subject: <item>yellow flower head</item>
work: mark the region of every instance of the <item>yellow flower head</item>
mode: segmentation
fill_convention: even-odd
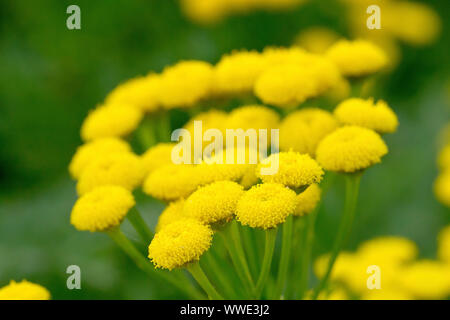
[[[113,104],[109,105],[103,105],[90,112],[86,119],[84,121],[81,128],[81,136],[84,141],[89,141],[95,139],[107,137],[120,137],[128,135],[137,128],[143,116],[143,112],[134,106],[118,104]]]
[[[278,128],[279,122],[279,115],[274,111],[264,106],[260,105],[246,105],[233,110],[228,116],[226,123],[226,129],[241,129],[245,130],[250,129],[255,129],[258,134],[258,129],[268,129],[268,139],[270,139],[270,129]]]
[[[440,260],[449,264],[450,264],[450,226],[446,226],[439,234],[438,239],[438,256]]]
[[[155,74],[151,74],[147,76],[134,78],[123,83],[116,87],[106,98],[106,104],[112,104],[131,105],[145,112],[152,112],[157,110],[160,105],[158,98],[159,84],[159,76]]]
[[[0,301],[3,300],[50,300],[50,293],[47,289],[40,285],[23,280],[20,282],[16,282],[12,280],[9,284],[1,288],[0,289]]]
[[[259,52],[252,51],[237,51],[223,57],[215,67],[214,78],[214,91],[218,94],[239,94],[252,92],[255,81],[264,69],[265,65],[265,61]]]
[[[100,231],[106,231],[109,229],[120,225],[123,220],[130,209],[135,206],[135,201],[130,191],[122,187],[109,185],[99,187],[79,198],[73,207],[70,219],[73,226],[80,231],[89,231],[93,232]]]
[[[105,185],[116,185],[121,186],[129,190],[133,190],[141,184],[145,175],[145,171],[141,159],[131,152],[123,152],[121,153],[114,153],[97,159],[87,166],[81,175],[77,185],[77,190],[79,195],[82,195],[92,190],[97,187]]]
[[[280,149],[286,151],[293,150],[302,153],[307,153],[314,158],[317,146],[322,139],[337,128],[337,122],[330,112],[317,108],[306,108],[301,110],[293,112],[283,119],[280,128]]]
[[[450,267],[447,265],[437,261],[425,260],[420,260],[400,270],[398,274],[398,279],[400,286],[415,297],[421,299],[446,299],[450,293]]]
[[[450,144],[449,144],[445,146],[444,147],[440,152],[438,158],[438,165],[441,170],[446,170],[444,169],[450,168]]]
[[[434,191],[437,198],[439,202],[448,207],[450,207],[450,169],[448,169],[443,172],[439,174],[439,175],[435,181],[434,186]]]
[[[253,228],[260,228],[265,229],[274,228],[285,221],[289,214],[294,212],[296,205],[296,196],[295,192],[280,184],[270,183],[266,183],[257,185],[246,191],[239,201],[238,203],[236,215],[238,221]]]
[[[379,262],[384,261],[391,264],[400,264],[414,260],[418,255],[418,249],[416,244],[411,240],[399,237],[389,236],[375,238],[365,242],[359,246],[357,253],[366,259]]]
[[[367,100],[357,98],[350,98],[340,103],[333,112],[339,122],[346,125],[354,125],[368,128],[376,131],[380,133],[392,133],[396,131],[398,124],[398,119],[393,110],[389,107],[385,101],[380,100],[375,104],[372,98]]]
[[[169,204],[164,210],[159,217],[158,220],[155,230],[157,232],[158,232],[167,226],[177,221],[187,218],[186,214],[184,212],[184,208],[185,200],[181,199],[170,203]]]
[[[300,65],[310,54],[305,50],[299,47],[266,47],[263,52],[262,55],[265,60],[266,68],[268,68],[279,65],[288,64],[296,64]]]
[[[198,174],[199,172],[195,166],[191,165],[187,165],[179,164],[181,165],[169,164],[156,169],[145,179],[143,186],[143,191],[147,194],[157,199],[168,201],[178,200],[178,199],[187,197],[197,189],[203,182],[202,177]]]
[[[212,78],[213,72],[213,67],[208,63],[200,61],[182,61],[173,66],[166,68],[161,75],[159,87],[159,98],[164,107],[169,108],[186,107],[190,107],[202,100],[208,97],[211,93]]]
[[[369,129],[355,126],[347,126],[338,129],[324,138],[318,147],[316,153],[319,164],[326,170],[341,172],[355,172],[369,167],[377,163],[381,162],[381,158],[388,153],[388,149],[382,138],[375,132]]]
[[[338,40],[339,35],[332,30],[327,28],[321,27],[313,27],[303,31],[297,36],[294,43],[306,49],[307,51],[318,54],[323,54],[332,44]]]
[[[340,40],[330,47],[327,52],[327,56],[335,63],[343,75],[353,77],[358,77],[368,75],[377,72],[387,65],[387,56],[381,49],[372,43],[364,40],[349,41],[345,40]]]
[[[82,173],[87,166],[95,160],[102,157],[113,153],[130,152],[131,148],[129,144],[125,141],[118,138],[101,138],[85,144],[79,147],[73,157],[69,166],[69,171],[71,175],[74,179],[79,179]]]
[[[155,236],[149,246],[149,254],[148,256],[157,268],[162,268],[171,270],[175,268],[180,268],[192,262],[198,261],[203,253],[208,250],[211,245],[213,233],[210,227],[202,224],[198,221],[191,219],[185,219],[173,223],[160,230]]]
[[[203,187],[201,187],[187,198],[184,207],[185,214],[189,217],[196,219],[206,224],[220,223],[230,221],[233,217],[235,213],[237,204],[244,192],[243,187],[235,182],[227,181],[219,181]]]
[[[172,163],[172,150],[175,145],[174,143],[160,143],[148,149],[141,157],[144,168],[147,174],[151,173],[156,169],[162,166],[167,165]]]
[[[290,151],[288,152],[281,152],[278,154],[274,154],[263,160],[261,162],[257,169],[257,176],[265,183],[275,183],[282,184],[288,187],[296,189],[311,185],[311,184],[320,182],[324,173],[322,169],[317,162],[308,155]],[[270,167],[273,161],[277,161],[277,157],[279,162],[279,167],[277,173],[270,175],[261,175],[261,169],[263,168]]]
[[[315,209],[317,205],[320,200],[321,194],[321,190],[318,184],[312,184],[305,190],[301,193],[297,195],[296,206],[295,210],[293,214],[296,216],[303,216],[310,213]]]

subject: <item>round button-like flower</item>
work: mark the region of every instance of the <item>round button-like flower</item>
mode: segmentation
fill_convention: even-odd
[[[322,139],[337,128],[337,122],[330,112],[317,108],[306,108],[289,114],[282,122],[280,128],[280,150],[287,151],[291,150],[303,153],[307,153],[314,158],[317,146]]]
[[[249,227],[267,229],[274,228],[285,221],[289,214],[294,212],[296,205],[296,193],[288,188],[280,184],[270,183],[266,183],[257,185],[246,191],[239,201],[237,207],[236,218],[241,224],[251,226]]]
[[[117,86],[106,98],[106,104],[118,104],[131,105],[145,112],[151,112],[155,111],[159,108],[160,104],[158,97],[160,75],[152,74],[131,79]]]
[[[155,231],[158,232],[167,226],[173,223],[182,219],[187,218],[186,214],[184,212],[184,208],[185,200],[181,199],[170,203],[169,204],[160,215],[156,226]]]
[[[167,165],[172,163],[172,151],[175,145],[174,143],[160,143],[148,149],[141,157],[144,168],[147,174],[152,172],[156,169],[162,166]]]
[[[365,242],[358,247],[358,254],[365,259],[380,262],[380,263],[385,262],[388,264],[394,264],[398,265],[409,262],[417,258],[418,254],[418,249],[416,244],[412,241],[406,238],[390,236],[381,237],[375,238]]]
[[[315,209],[317,205],[320,200],[321,194],[321,189],[317,184],[313,184],[308,187],[301,193],[297,195],[296,206],[295,210],[293,215],[298,216],[302,216],[306,215],[310,213]]]
[[[250,129],[255,129],[258,134],[258,129],[268,129],[268,138],[270,134],[270,129],[274,129],[278,127],[280,117],[276,112],[269,108],[261,105],[247,105],[235,109],[230,113],[227,119],[226,124],[226,129],[241,129],[245,130]]]
[[[90,112],[86,119],[84,121],[81,128],[81,136],[84,141],[89,141],[95,139],[107,137],[120,137],[127,136],[137,128],[143,116],[143,112],[137,108],[131,105],[113,104],[101,106]]]
[[[149,252],[148,256],[157,268],[162,268],[171,270],[175,268],[181,268],[188,264],[199,260],[202,254],[208,250],[212,243],[213,233],[210,227],[203,224],[198,221],[191,219],[183,219],[167,226],[158,232],[153,239],[148,248]]]
[[[87,166],[95,160],[109,154],[125,152],[130,152],[131,148],[129,144],[125,141],[121,139],[117,138],[101,138],[103,139],[98,139],[80,146],[73,157],[69,166],[69,171],[71,175],[74,179],[79,179],[82,173]]]
[[[300,188],[311,185],[311,184],[320,182],[324,173],[319,164],[307,154],[302,154],[292,151],[287,152],[281,152],[278,154],[273,154],[267,158],[261,161],[257,168],[257,176],[265,183],[278,183],[294,189]],[[266,168],[272,168],[277,166],[272,163],[278,161],[278,169],[274,174],[263,175],[261,169]]]
[[[345,40],[340,40],[331,46],[328,50],[326,54],[337,66],[342,74],[346,76],[357,77],[368,75],[377,72],[387,65],[387,56],[381,49],[372,43],[364,40],[349,41]]]
[[[434,191],[437,198],[442,204],[448,207],[450,207],[450,169],[448,169],[443,172],[439,174],[439,175],[435,181],[434,186]]]
[[[230,221],[235,214],[238,201],[244,192],[242,186],[235,182],[229,181],[219,181],[206,186],[201,187],[187,198],[184,207],[185,214],[189,217],[196,219],[205,224],[211,224]]]
[[[208,63],[201,61],[182,61],[173,66],[166,68],[161,75],[159,86],[159,99],[165,108],[190,107],[202,100],[208,97],[211,93],[213,71],[213,67]]]
[[[367,100],[357,98],[350,98],[340,103],[333,112],[339,122],[346,125],[354,125],[368,128],[376,131],[380,133],[392,133],[396,131],[398,124],[398,119],[393,110],[389,107],[385,101],[380,100],[375,104],[372,98]]]
[[[4,287],[0,288],[0,300],[50,300],[50,293],[47,289],[40,285],[26,281],[25,279],[20,282],[10,281],[10,283]]]
[[[89,231],[93,232],[102,231],[106,231],[114,227],[119,226],[124,218],[131,208],[135,206],[135,201],[130,191],[120,186],[101,186],[79,198],[73,207],[70,219],[75,228],[81,231]]]
[[[133,190],[141,184],[145,174],[145,171],[141,159],[131,152],[123,152],[106,155],[96,160],[86,167],[86,168],[81,175],[77,185],[77,190],[79,195],[82,195],[90,191],[99,186],[108,185],[116,185],[121,186],[129,190]]]
[[[375,131],[365,128],[353,126],[347,126],[338,129],[324,138],[317,148],[316,155],[317,160],[322,167],[326,170],[349,173],[365,169],[377,163],[381,162],[381,158],[388,153],[388,148],[382,138]]]

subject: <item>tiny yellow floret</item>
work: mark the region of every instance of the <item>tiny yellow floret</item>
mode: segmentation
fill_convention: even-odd
[[[50,300],[50,293],[47,289],[40,285],[24,280],[20,282],[16,282],[12,280],[9,284],[5,286],[0,288],[0,300]]]

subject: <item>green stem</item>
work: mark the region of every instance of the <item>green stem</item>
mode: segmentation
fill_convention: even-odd
[[[265,284],[266,284],[269,274],[271,266],[272,260],[276,239],[277,232],[277,228],[274,228],[266,230],[265,235],[265,251],[262,265],[261,272],[258,279],[255,292],[256,298],[258,299],[260,298]]]
[[[128,212],[127,217],[127,218],[133,226],[139,235],[146,245],[149,245],[152,240],[154,235],[152,231],[151,231],[139,212],[136,207],[134,207]]]
[[[117,227],[109,230],[106,232],[119,247],[134,261],[138,268],[145,272],[153,279],[162,279],[170,283],[183,292],[194,298],[198,299],[202,299],[203,295],[193,288],[186,278],[182,277],[182,274],[178,273],[169,274],[164,271],[159,271],[155,270],[154,266],[141,254],[127,237],[123,234],[121,230]]]
[[[211,300],[223,300],[223,297],[218,293],[205,274],[202,269],[199,263],[197,262],[191,264],[187,266],[187,269],[191,274],[197,282],[203,289],[207,294]]]
[[[170,141],[171,130],[170,117],[168,111],[161,113],[158,120],[158,128],[157,126],[158,134],[158,140],[161,141]]]
[[[346,198],[344,212],[341,219],[341,223],[338,232],[331,254],[325,274],[313,294],[313,300],[317,299],[320,293],[327,285],[335,262],[350,232],[354,220],[358,196],[361,173],[353,173],[345,176],[346,180]]]
[[[257,256],[257,249],[255,244],[253,231],[255,231],[249,227],[245,227],[240,230],[244,231],[242,232],[243,236],[243,243],[245,251],[248,257],[248,260],[251,273],[253,276],[257,274],[258,274],[258,268],[259,260]]]
[[[305,227],[305,217],[294,217],[294,234],[291,269],[290,276],[292,280],[288,282],[287,287],[287,299],[293,299],[295,295],[298,285],[297,279],[300,279],[300,274],[301,270],[303,253],[304,249],[304,243],[305,239],[304,235]]]
[[[155,145],[157,141],[155,130],[155,125],[154,121],[150,118],[146,118],[141,124],[137,131],[137,137],[142,148],[144,152],[145,151],[149,148]]]
[[[303,299],[308,289],[308,284],[310,268],[310,264],[312,249],[314,241],[315,229],[315,223],[317,215],[319,208],[319,204],[310,215],[306,217],[307,220],[306,225],[303,250],[303,257],[302,257],[300,270],[301,270],[300,276],[299,287],[299,299]]]
[[[226,277],[226,272],[222,271],[222,266],[218,263],[211,251],[207,251],[209,252],[204,253],[204,257],[202,261],[206,267],[206,271],[207,275],[212,276],[213,284],[215,279],[216,281],[217,287],[222,288],[223,291],[226,298],[236,299],[237,295],[236,291],[234,289],[232,284],[233,280]]]
[[[283,293],[286,285],[286,281],[289,268],[289,263],[292,246],[293,234],[293,215],[289,215],[286,221],[283,225],[281,256],[280,261],[275,291],[274,292],[273,299],[279,299]]]

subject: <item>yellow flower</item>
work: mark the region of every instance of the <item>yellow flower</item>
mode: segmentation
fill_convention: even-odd
[[[368,128],[376,131],[380,133],[392,133],[396,131],[398,124],[398,120],[396,115],[393,110],[389,107],[385,101],[380,100],[375,104],[372,98],[367,100],[357,98],[350,98],[340,103],[334,111],[334,114],[340,123],[347,125],[354,125]]]
[[[434,186],[434,191],[437,198],[442,204],[448,207],[450,207],[450,169],[448,169],[443,172],[439,174],[439,175],[435,181]]]
[[[438,158],[438,165],[441,170],[446,170],[444,169],[450,168],[450,144],[447,144],[440,152]]]
[[[151,173],[145,180],[143,186],[143,191],[147,194],[157,199],[168,201],[177,200],[181,198],[185,198],[195,191],[198,187],[204,183],[196,167],[192,165],[187,165],[179,164],[181,165],[170,164],[158,168]]]
[[[337,66],[342,74],[346,76],[356,77],[368,75],[376,72],[382,69],[387,63],[387,57],[382,50],[372,43],[364,40],[349,41],[345,40],[340,40],[329,48],[326,54]]]
[[[372,239],[361,244],[358,249],[358,254],[369,260],[379,261],[384,261],[393,264],[400,264],[411,261],[417,257],[418,253],[417,245],[411,240],[399,237],[389,236],[385,236]]]
[[[283,119],[280,128],[280,149],[286,151],[293,150],[302,153],[307,153],[314,158],[317,146],[322,139],[337,128],[337,122],[330,112],[317,108],[306,108],[301,110],[293,112]]]
[[[241,224],[249,226],[253,228],[260,228],[265,229],[274,228],[285,221],[289,214],[294,212],[296,204],[296,196],[295,192],[280,184],[267,183],[257,185],[246,191],[239,201],[238,203],[236,215],[237,219]]]
[[[185,202],[184,198],[179,200],[175,201],[168,204],[168,205],[161,214],[158,219],[157,225],[156,226],[155,231],[158,232],[167,226],[177,221],[187,218],[186,214],[184,212],[184,206]]]
[[[241,129],[245,130],[250,129],[255,129],[258,134],[258,129],[268,129],[268,143],[270,143],[270,130],[278,128],[279,122],[279,115],[274,111],[267,107],[259,105],[247,105],[235,109],[229,114],[226,123],[226,129]]]
[[[262,55],[265,61],[265,68],[269,68],[274,66],[288,64],[297,64],[301,65],[310,54],[305,50],[301,48],[297,47],[266,47],[263,52]]]
[[[227,222],[231,220],[235,214],[237,203],[244,192],[242,186],[234,182],[228,181],[219,181],[206,186],[201,187],[187,198],[184,207],[185,214],[189,217],[196,219],[203,223],[208,224]]]
[[[308,155],[290,151],[288,152],[281,152],[278,154],[274,154],[263,160],[261,162],[257,169],[257,176],[265,183],[275,183],[282,184],[288,187],[296,189],[311,185],[311,184],[320,182],[324,173],[322,169],[317,162]],[[273,161],[277,161],[278,157],[279,165],[278,170],[276,173],[269,175],[262,175],[260,169],[270,167]]]
[[[155,236],[149,246],[149,254],[148,256],[157,268],[162,268],[171,270],[175,268],[180,268],[192,262],[198,261],[203,253],[208,250],[211,245],[213,233],[209,226],[204,225],[197,221],[192,219],[185,219],[173,223],[160,230]]]
[[[151,172],[160,167],[172,163],[172,150],[175,145],[174,143],[160,143],[148,149],[141,157],[144,168],[147,174],[151,173]]]
[[[9,284],[5,286],[0,288],[0,300],[50,300],[50,293],[47,289],[40,285],[23,280],[20,282],[16,282],[12,280]]]
[[[388,149],[385,143],[377,133],[369,129],[355,126],[347,126],[338,129],[324,138],[318,147],[316,153],[319,164],[326,170],[341,172],[355,172],[369,167],[377,163],[381,162],[381,158],[388,153]]]
[[[332,30],[327,28],[321,27],[313,27],[302,31],[296,38],[294,42],[298,45],[306,49],[307,51],[318,54],[323,54],[332,44],[338,40],[339,35]]]
[[[173,66],[166,68],[161,75],[159,90],[159,98],[164,107],[168,108],[185,107],[190,107],[202,100],[208,97],[211,93],[212,78],[213,72],[213,67],[208,63],[200,61],[182,61]]]
[[[450,264],[450,226],[446,226],[439,234],[438,239],[438,256],[440,260],[449,264]]]
[[[122,187],[109,185],[99,187],[79,198],[73,207],[70,219],[75,228],[81,231],[89,231],[93,232],[100,231],[104,231],[120,225],[123,220],[130,209],[135,206],[135,201],[130,191]]]
[[[131,105],[145,112],[152,112],[157,110],[160,105],[158,98],[159,82],[159,76],[155,74],[151,74],[146,76],[131,79],[117,86],[106,98],[106,104],[112,104]]]
[[[85,144],[79,147],[78,148],[71,161],[69,167],[69,171],[71,175],[74,179],[79,179],[82,173],[87,166],[95,160],[102,157],[113,153],[130,152],[131,148],[129,144],[125,141],[117,138],[101,138]]]
[[[123,152],[106,155],[98,159],[97,159],[87,166],[81,175],[77,185],[77,190],[79,195],[82,195],[92,190],[97,187],[105,185],[116,185],[121,186],[129,190],[133,190],[141,184],[145,175],[145,171],[141,159],[131,152]]]
[[[114,104],[110,105],[103,105],[90,112],[86,119],[84,121],[81,128],[81,136],[84,141],[89,141],[95,139],[109,137],[120,137],[128,135],[137,128],[143,116],[142,111],[137,108],[130,105]]]
[[[217,95],[226,94],[235,94],[248,93],[252,92],[254,84],[257,78],[261,73],[264,70],[265,64],[264,58],[258,52],[252,51],[237,51],[223,57],[215,67],[214,78],[214,90]]]
[[[449,266],[436,261],[426,260],[416,261],[415,263],[404,268],[398,273],[398,279],[401,287],[414,296],[420,299],[446,299],[450,293],[450,268]]]
[[[293,214],[296,216],[303,216],[310,213],[315,209],[317,205],[320,200],[321,195],[321,191],[320,187],[316,184],[312,184],[305,190],[301,193],[297,195],[296,206],[295,210]]]

